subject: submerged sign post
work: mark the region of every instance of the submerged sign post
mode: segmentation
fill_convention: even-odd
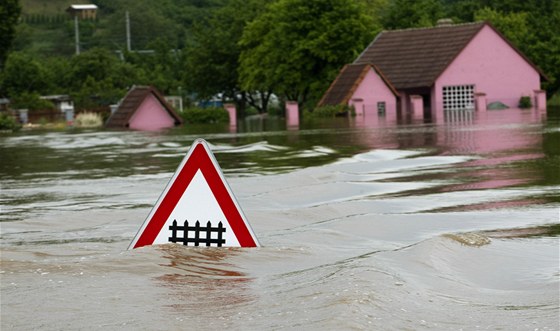
[[[202,139],[197,139],[181,163],[130,245],[129,249],[150,245],[170,243],[178,243],[188,246],[236,247],[258,247],[259,243],[226,181],[219,166],[206,142]]]

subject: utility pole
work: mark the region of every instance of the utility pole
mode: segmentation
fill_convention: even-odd
[[[127,49],[129,53],[131,50],[131,42],[130,25],[129,12],[127,11],[125,12],[126,18],[126,31],[127,45]]]
[[[79,25],[78,16],[77,13],[74,17],[75,33],[76,54],[77,55],[81,54],[80,53],[80,47],[79,42],[80,44],[79,37]]]

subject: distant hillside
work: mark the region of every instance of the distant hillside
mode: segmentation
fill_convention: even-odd
[[[64,14],[66,9],[72,4],[81,4],[92,3],[91,1],[83,0],[19,0],[22,7],[22,15],[32,15],[40,14],[47,15],[52,16],[50,15]]]
[[[127,44],[125,12],[129,12],[131,39],[131,49],[136,50],[153,49],[155,41],[160,40],[167,44],[169,48],[180,49],[184,47],[191,32],[193,22],[203,20],[212,10],[221,6],[227,0],[168,0],[164,1],[144,0],[20,0],[22,8],[21,22],[16,28],[16,34],[12,48],[16,51],[24,51],[39,56],[72,56],[75,52],[75,38],[74,21],[66,11],[71,4],[95,4],[99,7],[96,20],[79,20],[79,38],[81,52],[98,46],[112,51],[125,49]]]

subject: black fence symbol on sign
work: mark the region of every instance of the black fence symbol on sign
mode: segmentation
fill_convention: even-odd
[[[206,226],[201,227],[199,221],[196,221],[195,226],[189,226],[188,221],[185,221],[183,226],[178,226],[176,220],[174,220],[172,225],[168,226],[172,236],[168,238],[169,242],[176,243],[181,243],[188,246],[190,242],[197,246],[201,244],[205,244],[205,246],[210,246],[215,243],[217,247],[221,247],[227,241],[222,237],[226,230],[220,221],[217,227],[212,227],[210,221],[208,221]],[[181,231],[183,232],[183,237],[178,237],[177,233]],[[217,238],[212,238],[212,233],[217,233]],[[201,237],[201,232],[206,234]],[[194,236],[189,236],[190,233]]]

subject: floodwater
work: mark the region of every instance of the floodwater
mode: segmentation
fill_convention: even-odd
[[[0,135],[1,330],[90,330],[94,329],[159,330],[273,329],[326,330],[559,330],[560,274],[560,109],[544,112],[511,109],[484,113],[456,112],[438,124],[402,119],[398,123],[374,118],[345,118],[310,122],[288,130],[280,120],[243,122],[233,134],[226,126],[191,127],[162,132],[77,131],[26,132]],[[263,247],[248,249],[195,248],[169,244],[130,250],[126,249],[194,139],[204,137],[211,145],[229,183]]]

